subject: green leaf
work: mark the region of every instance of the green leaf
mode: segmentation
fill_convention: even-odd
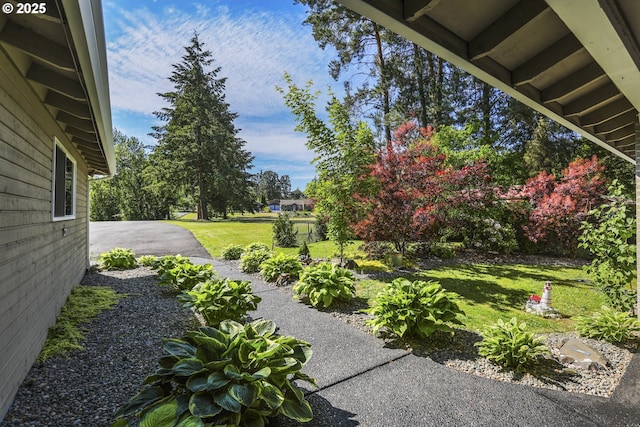
[[[178,339],[163,339],[163,348],[172,355],[180,358],[191,357],[195,357],[196,350],[193,346],[186,342]]]
[[[240,414],[242,409],[241,404],[238,400],[234,398],[232,394],[226,392],[222,392],[214,395],[213,399],[215,403],[227,411],[234,413]]]
[[[231,380],[225,376],[224,372],[214,372],[208,376],[207,381],[207,390],[216,390],[223,387],[228,384]]]
[[[200,372],[204,371],[202,362],[196,358],[189,358],[187,359],[183,359],[176,363],[173,367],[173,371],[175,375],[188,377]]]
[[[191,396],[189,403],[189,409],[192,414],[197,417],[202,418],[207,418],[212,417],[222,412],[222,408],[214,402],[212,396],[207,393],[196,393]]]
[[[161,387],[146,387],[141,392],[136,395],[124,406],[119,409],[116,413],[116,418],[128,416],[138,412],[165,397]]]
[[[145,413],[140,423],[140,427],[150,427],[173,426],[177,418],[177,404],[175,400],[173,400],[157,406]]]
[[[251,323],[251,325],[259,336],[264,336],[268,337],[275,333],[276,329],[276,325],[273,321],[260,319]]]
[[[311,408],[309,404],[306,400],[302,400],[302,403],[296,400],[286,399],[285,400],[280,407],[280,412],[284,415],[299,422],[306,422],[311,421],[313,417],[313,413]]]
[[[247,407],[252,406],[256,398],[256,388],[250,383],[245,384],[233,384],[229,390],[229,392],[233,398]]]
[[[266,381],[261,381],[260,386],[259,397],[265,402],[270,409],[274,410],[278,408],[285,400],[281,390],[273,385]]]
[[[186,416],[185,416],[177,423],[175,427],[204,427],[204,425],[203,421],[199,418],[192,415],[188,415]]]

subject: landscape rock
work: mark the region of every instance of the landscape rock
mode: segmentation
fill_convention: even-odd
[[[578,339],[573,338],[566,341],[559,349],[559,356],[561,360],[583,369],[591,370],[593,369],[597,370],[604,369],[609,365],[609,361],[599,352]]]

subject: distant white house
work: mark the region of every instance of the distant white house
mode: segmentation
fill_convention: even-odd
[[[88,230],[88,176],[114,174],[115,167],[102,10],[100,0],[58,0],[30,4],[39,12],[30,14],[6,13],[0,14],[0,420],[4,417],[18,389],[40,351],[48,332],[72,288],[79,284],[89,265]]]
[[[312,199],[283,199],[281,200],[272,200],[268,201],[269,208],[272,212],[289,211],[313,211],[315,205]]]

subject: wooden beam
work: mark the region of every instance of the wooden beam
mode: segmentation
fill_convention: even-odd
[[[49,22],[53,22],[59,24],[63,23],[55,0],[40,0],[36,3],[45,3],[46,9],[46,13],[42,14],[34,14],[30,16],[32,16]]]
[[[634,106],[625,98],[620,98],[602,107],[595,111],[580,117],[581,126],[585,127],[598,125],[627,112],[634,110]]]
[[[71,141],[76,145],[78,149],[88,155],[93,156],[97,159],[101,159],[104,160],[102,151],[97,143],[92,143],[79,139],[76,137],[72,137]]]
[[[409,22],[413,22],[428,13],[428,11],[432,9],[439,4],[442,0],[403,0],[403,8],[404,16],[405,20]]]
[[[630,123],[634,123],[637,116],[636,110],[632,110],[623,114],[606,121],[594,127],[594,134],[605,134],[617,130],[626,126]]]
[[[563,108],[564,115],[569,116],[583,113],[608,103],[615,99],[623,96],[618,89],[613,83],[609,83],[594,90],[593,90],[580,98],[567,104]]]
[[[21,26],[12,21],[8,21],[0,33],[0,41],[10,45],[22,51],[33,58],[36,58],[52,66],[63,70],[75,72],[76,71],[73,59],[67,46],[58,44],[47,38],[35,32]]]
[[[71,126],[67,126],[65,130],[65,133],[67,133],[78,138],[91,143],[97,143],[98,139],[96,134],[95,133],[91,133],[85,132],[81,130]]]
[[[44,100],[44,103],[82,119],[91,119],[91,113],[87,104],[74,100],[63,95],[50,90]]]
[[[527,61],[514,70],[512,74],[512,85],[517,86],[530,82],[535,78],[555,65],[581,50],[584,49],[582,45],[573,34],[569,34],[540,53]]]
[[[613,144],[615,148],[622,149],[631,147],[635,147],[635,138],[636,140],[635,134],[619,141],[615,142]]]
[[[593,62],[588,65],[546,88],[541,93],[542,102],[544,103],[556,101],[579,90],[583,87],[599,79],[606,77],[605,73],[602,69],[596,62]]]
[[[536,18],[550,10],[544,0],[523,0],[519,2],[468,43],[468,58],[473,61],[489,54],[517,31]]]
[[[72,115],[63,111],[59,111],[55,118],[59,122],[69,125],[86,132],[95,132],[95,129],[91,120],[79,118],[79,117]]]
[[[26,75],[27,78],[48,88],[78,101],[86,101],[86,96],[82,87],[78,81],[64,76],[51,69],[48,69],[36,63],[33,63]]]
[[[625,127],[610,133],[605,136],[607,142],[616,142],[633,136],[635,139],[635,125],[636,124],[632,123]]]

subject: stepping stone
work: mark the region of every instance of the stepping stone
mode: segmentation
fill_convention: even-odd
[[[574,338],[575,339],[570,339],[560,347],[560,360],[573,364],[584,369],[607,369],[608,361],[601,353],[589,346],[582,341]]]

